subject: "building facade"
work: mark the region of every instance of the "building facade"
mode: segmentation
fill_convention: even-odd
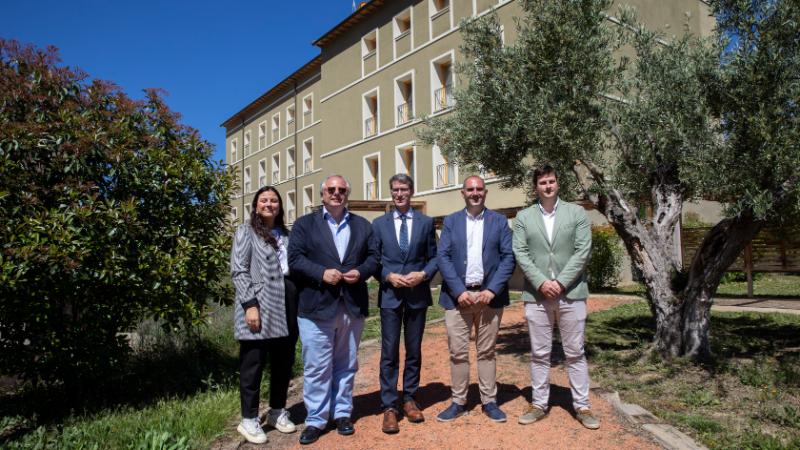
[[[237,222],[248,216],[252,194],[264,185],[274,185],[283,196],[288,224],[319,205],[319,184],[328,174],[343,174],[351,183],[351,200],[390,200],[387,181],[395,173],[407,173],[415,179],[417,193],[415,199],[425,202],[427,215],[438,216],[448,214],[463,204],[458,191],[462,179],[471,174],[450,163],[437,147],[422,144],[416,136],[422,118],[447,114],[454,105],[453,92],[463,83],[453,70],[460,59],[460,21],[496,11],[502,26],[502,41],[511,43],[517,37],[513,18],[521,14],[521,6],[514,0],[371,0],[315,41],[321,54],[222,123],[226,130],[226,159],[238,178],[238,188],[231,205],[232,217]],[[635,7],[641,21],[650,27],[680,30],[688,20],[689,28],[706,36],[715,25],[703,0],[625,0],[620,2]],[[497,179],[486,173],[490,193],[486,205],[496,209],[522,206],[526,200],[523,190],[500,190]],[[603,221],[598,213],[592,220]]]

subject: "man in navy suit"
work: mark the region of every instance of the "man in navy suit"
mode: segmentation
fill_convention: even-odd
[[[380,253],[381,266],[379,300],[381,320],[381,351],[380,374],[381,398],[384,411],[382,431],[389,434],[398,433],[398,400],[399,352],[401,329],[404,328],[405,354],[402,407],[406,418],[414,424],[425,420],[415,400],[415,394],[419,386],[421,362],[421,347],[427,309],[432,303],[429,281],[436,271],[436,240],[435,229],[431,218],[411,208],[411,198],[414,193],[413,179],[405,174],[395,174],[389,181],[394,209],[373,221],[373,236]]]
[[[461,192],[467,207],[450,215],[445,218],[438,248],[438,267],[443,279],[439,303],[445,308],[445,320],[448,336],[452,384],[452,404],[437,416],[437,420],[444,422],[452,421],[465,413],[470,370],[469,363],[469,342],[471,329],[476,328],[477,362],[480,394],[484,414],[496,422],[506,422],[506,415],[497,405],[495,345],[503,310],[509,303],[507,283],[515,267],[512,243],[512,235],[506,217],[484,207],[487,191],[482,177],[471,176],[464,181]]]
[[[321,183],[322,211],[301,217],[294,224],[289,242],[288,255],[290,270],[297,278],[298,298],[298,325],[303,348],[304,376],[303,396],[307,410],[306,427],[300,436],[300,444],[309,444],[316,441],[332,416],[339,434],[350,435],[355,431],[351,420],[354,377],[358,368],[357,351],[368,309],[368,295],[366,281],[378,268],[378,253],[372,238],[372,226],[367,220],[348,211],[346,207],[351,185],[341,176],[332,174]]]

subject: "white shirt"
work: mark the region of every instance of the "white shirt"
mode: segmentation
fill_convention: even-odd
[[[409,209],[405,214],[406,218],[407,230],[408,241],[410,246],[411,237],[411,233],[413,224],[413,209],[409,208]],[[396,208],[393,213],[396,236],[398,244],[399,246],[400,238],[400,230],[402,223],[400,216],[400,213]]]
[[[467,264],[465,278],[465,284],[468,285],[482,284],[484,279],[484,271],[482,261],[482,250],[484,223],[484,208],[478,216],[472,217],[465,209],[466,215],[467,259]]]
[[[553,238],[553,233],[557,209],[559,204],[559,200],[557,199],[555,204],[551,213],[547,213],[539,202],[538,205],[542,214],[548,241],[551,245]]]

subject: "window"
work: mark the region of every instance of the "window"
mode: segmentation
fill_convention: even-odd
[[[380,198],[380,155],[376,153],[364,157],[363,178],[364,176],[364,200],[375,200]]]
[[[250,131],[246,131],[244,135],[243,146],[244,156],[248,156],[250,153],[250,147],[251,135]]]
[[[303,104],[303,127],[309,126],[313,121],[313,93],[303,98],[302,106]]]
[[[362,115],[364,126],[364,132],[363,137],[365,138],[373,136],[378,133],[378,91],[377,89],[365,94],[364,93],[362,104]]]
[[[451,107],[454,105],[453,88],[453,60],[452,53],[447,54],[432,61],[431,66],[432,112],[442,111]]]
[[[231,154],[230,161],[232,163],[236,161],[237,161],[238,155],[238,142],[235,138],[231,140],[230,146],[230,150]]]
[[[295,169],[295,147],[291,147],[287,149],[287,163],[286,167],[287,175],[287,180],[295,177],[296,170]]]
[[[259,188],[263,187],[267,185],[267,174],[266,161],[267,160],[263,159],[258,162],[258,186]]]
[[[412,21],[411,10],[410,8],[395,16],[393,23],[394,49],[394,58],[404,55],[410,51],[413,47],[412,40]]]
[[[394,97],[395,105],[395,125],[398,126],[405,124],[413,120],[415,115],[413,105],[413,72],[408,73],[395,79]]]
[[[291,125],[295,123],[295,106],[293,105],[288,107],[287,107],[286,111],[287,123],[287,134],[289,133],[288,128]]]
[[[362,55],[362,76],[375,71],[378,67],[378,37],[377,30],[373,30],[361,39]]]
[[[303,206],[304,204],[303,213],[308,214],[313,212],[313,199],[314,185],[304,186],[303,195]]]
[[[431,0],[430,4],[431,6],[431,15],[434,16],[438,14],[442,13],[449,8],[450,4],[450,0]]]
[[[415,166],[416,168],[415,155],[415,147],[413,142],[410,143],[404,144],[396,147],[396,157],[395,161],[396,165],[396,173],[402,173],[407,175],[416,180],[416,173]]]
[[[251,205],[247,204],[245,206],[245,216],[244,218],[245,220],[250,217],[251,213]]]
[[[280,124],[280,116],[279,114],[275,114],[272,118],[272,141],[273,143],[279,140],[280,134],[279,136]]]
[[[303,173],[309,173],[313,171],[313,138],[309,138],[303,142]]]
[[[231,207],[231,218],[234,222],[238,220],[238,209],[235,207]]]
[[[280,153],[275,153],[272,157],[272,184],[274,185],[279,183],[280,179]]]
[[[453,186],[455,186],[457,174],[456,171],[456,166],[445,157],[441,152],[439,146],[434,144],[432,150],[435,179],[435,188],[443,188]]]
[[[251,174],[250,167],[248,166],[244,168],[244,192],[242,193],[246,194],[252,191],[251,188]]]
[[[287,222],[292,223],[296,220],[296,198],[295,191],[287,191],[286,212]]]
[[[430,14],[429,23],[429,33],[431,39],[434,39],[440,36],[444,33],[452,29],[453,25],[453,15],[449,0],[429,0],[429,10]]]
[[[266,121],[259,123],[258,133],[259,145],[259,150],[263,150],[266,146],[267,132],[267,125]]]

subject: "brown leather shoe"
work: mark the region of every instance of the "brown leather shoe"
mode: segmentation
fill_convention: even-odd
[[[405,402],[403,406],[404,413],[408,421],[414,423],[419,423],[425,420],[423,414],[416,404],[414,400],[410,400]]]
[[[398,419],[398,412],[393,409],[387,409],[384,413],[383,419],[382,430],[384,433],[391,434],[395,434],[399,432]]]

